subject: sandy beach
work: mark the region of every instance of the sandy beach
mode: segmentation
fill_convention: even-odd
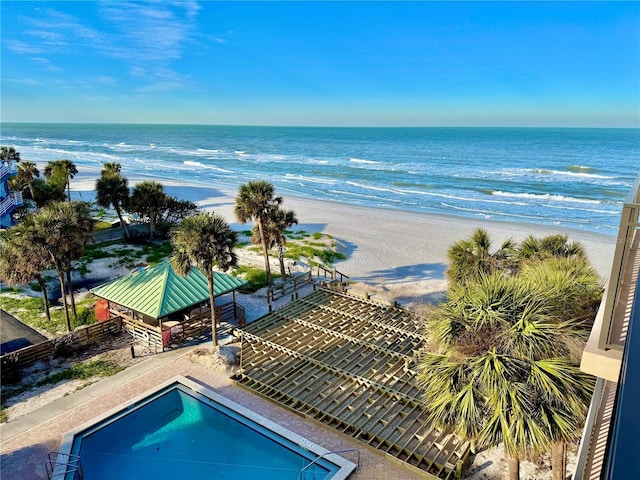
[[[361,288],[386,300],[396,300],[402,304],[423,303],[439,299],[446,288],[445,271],[447,266],[446,253],[452,243],[470,236],[474,229],[481,227],[488,230],[496,248],[507,238],[519,240],[531,234],[539,236],[558,233],[568,234],[570,239],[583,244],[593,265],[604,279],[609,278],[615,243],[615,236],[522,223],[510,223],[480,218],[474,219],[357,206],[297,197],[284,196],[283,208],[294,210],[300,223],[292,229],[330,234],[347,258],[336,263],[336,268],[357,284],[353,288]],[[239,224],[233,214],[234,201],[237,191],[220,187],[141,176],[127,176],[130,188],[144,180],[154,180],[163,183],[166,193],[178,198],[192,201],[205,211],[214,211],[224,216],[234,229],[245,230],[251,226]],[[94,200],[95,180],[100,172],[96,169],[83,167],[71,182],[72,197],[88,201]]]

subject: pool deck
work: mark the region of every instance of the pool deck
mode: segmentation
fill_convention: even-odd
[[[345,435],[276,405],[234,384],[225,373],[190,361],[189,355],[194,346],[155,355],[111,377],[100,381],[15,420],[0,426],[0,477],[8,479],[43,480],[47,478],[45,467],[48,453],[58,451],[64,433],[142,394],[148,390],[178,375],[182,375],[213,390],[217,393],[259,414],[331,451],[357,449],[360,453],[360,469],[352,474],[348,479],[359,480],[387,479],[422,480],[430,477],[422,472],[414,470],[378,451]],[[356,453],[348,452],[340,455],[356,464]]]

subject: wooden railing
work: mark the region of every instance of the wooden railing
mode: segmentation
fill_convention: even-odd
[[[123,321],[123,329],[129,333],[137,344],[144,346],[155,353],[162,352],[166,347],[179,346],[185,342],[209,335],[211,331],[211,317],[210,308],[193,309],[188,316],[181,321],[169,321],[162,323],[162,329],[159,325],[151,325],[135,319],[123,312],[115,310],[111,310],[113,314],[119,315]],[[244,324],[246,316],[244,308],[233,301],[216,307],[216,317],[218,321],[218,325],[222,322]]]
[[[243,325],[246,320],[246,315],[244,307],[234,302],[230,302],[223,305],[216,306],[216,316],[218,323],[223,322],[232,323],[236,323],[239,325]]]
[[[288,294],[296,291],[303,286],[312,282],[311,271],[304,273],[300,273],[291,277],[286,279],[277,285],[272,286],[267,289],[267,300],[269,303],[278,299]]]
[[[123,325],[123,330],[129,333],[132,337],[135,343],[146,347],[155,353],[164,351],[162,333],[159,326],[150,325],[135,319],[120,312],[116,313],[122,317]]]
[[[340,272],[334,267],[330,269],[323,265],[317,265],[317,276],[319,277],[323,276],[325,279],[330,278],[333,280],[338,280],[341,282],[349,281],[349,276],[345,274]]]
[[[48,360],[54,357],[58,351],[63,352],[62,347],[67,350],[75,350],[100,341],[106,336],[117,335],[122,329],[122,322],[120,318],[112,318],[106,321],[100,322],[84,327],[79,328],[66,335],[35,344],[1,356],[0,359],[0,365],[2,377],[2,382],[6,381],[8,375],[18,374],[19,370],[27,367],[39,361]]]

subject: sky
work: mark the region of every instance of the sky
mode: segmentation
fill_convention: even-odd
[[[327,2],[103,1],[1,1],[0,116],[1,122],[58,122],[326,126],[519,126],[640,127],[640,2]]]

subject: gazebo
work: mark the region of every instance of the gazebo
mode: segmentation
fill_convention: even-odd
[[[194,266],[185,277],[178,274],[168,261],[154,266],[138,270],[128,275],[92,289],[92,293],[101,299],[96,306],[96,316],[100,320],[116,317],[122,318],[123,326],[134,338],[136,342],[146,345],[156,351],[161,351],[172,345],[179,345],[190,339],[208,334],[211,330],[211,309],[209,303],[208,283],[204,274]],[[243,280],[214,270],[214,294],[216,299],[230,293],[232,297],[229,302],[216,302],[216,318],[218,322],[224,322],[243,324],[245,319],[244,309],[236,303],[235,291],[247,283]]]

